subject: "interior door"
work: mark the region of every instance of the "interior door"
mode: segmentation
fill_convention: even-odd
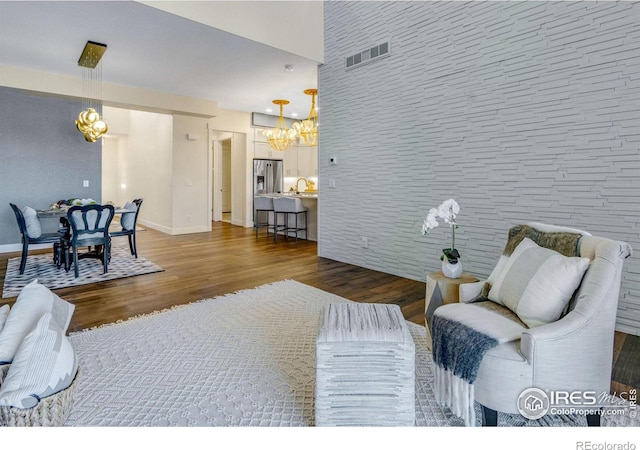
[[[222,196],[222,213],[231,213],[232,207],[232,199],[231,192],[232,188],[231,175],[231,140],[222,141],[222,184],[221,188]]]
[[[212,144],[213,149],[212,166],[212,221],[222,221],[222,146],[220,141],[213,139]]]

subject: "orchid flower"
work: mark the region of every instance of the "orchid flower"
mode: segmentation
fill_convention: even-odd
[[[442,219],[445,223],[449,224],[452,231],[452,242],[451,249],[446,249],[448,250],[455,251],[455,230],[457,227],[456,218],[460,211],[459,204],[453,199],[448,199],[443,202],[436,208],[431,208],[424,221],[422,227],[422,231],[423,235],[428,235],[430,230],[439,226],[438,219]]]

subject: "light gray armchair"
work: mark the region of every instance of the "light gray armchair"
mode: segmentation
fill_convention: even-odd
[[[631,253],[631,248],[627,243],[594,236],[577,230],[531,222],[527,226],[537,231],[531,239],[536,241],[537,232],[550,233],[578,233],[576,256],[589,259],[590,263],[564,314],[556,321],[524,329],[519,339],[497,345],[486,352],[479,366],[472,391],[475,401],[482,405],[483,425],[493,426],[497,425],[497,411],[513,414],[519,414],[518,401],[521,393],[529,388],[537,388],[545,392],[555,391],[609,393],[611,381],[614,332],[623,262]],[[461,285],[460,296],[462,303],[444,307],[467,308],[473,304],[465,303],[477,298],[488,285],[481,282]],[[598,425],[600,416],[587,414],[588,425]],[[544,241],[536,244],[549,248]]]

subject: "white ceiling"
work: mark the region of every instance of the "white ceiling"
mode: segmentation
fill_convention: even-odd
[[[298,112],[298,117],[307,117],[312,99],[303,93],[304,89],[317,87],[317,62],[288,53],[136,2],[110,1],[68,1],[42,2],[20,1],[12,2],[0,1],[0,65],[15,66],[73,76],[82,77],[82,69],[76,65],[85,43],[89,40],[107,44],[107,50],[102,59],[102,81],[217,101],[220,108],[251,112],[265,112],[266,108],[273,107],[276,115],[279,108],[271,103],[273,99],[282,98],[290,100],[284,111],[286,117]],[[288,64],[295,66],[292,73],[283,69]]]

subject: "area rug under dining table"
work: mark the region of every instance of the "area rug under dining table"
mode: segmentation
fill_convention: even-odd
[[[41,284],[52,290],[134,276],[163,271],[163,268],[151,261],[139,255],[137,259],[132,256],[128,247],[121,245],[113,245],[111,257],[108,268],[108,273],[104,273],[101,260],[93,258],[79,260],[79,268],[80,276],[75,278],[73,267],[67,273],[63,267],[57,269],[51,253],[36,254],[28,256],[24,274],[19,274],[20,262],[19,257],[9,259],[3,287],[2,298],[9,298],[18,296],[23,287],[35,279]]]
[[[315,344],[322,308],[329,303],[350,301],[290,279],[272,284],[190,304],[71,334],[70,339],[78,355],[80,371],[76,383],[76,400],[65,425],[70,426],[314,426]],[[463,422],[436,402],[433,391],[433,362],[425,344],[426,336],[424,326],[406,322],[416,346],[415,365],[415,392],[416,426],[462,426]],[[567,416],[528,421],[523,418],[499,414],[499,425],[552,426],[559,425],[572,426],[585,424],[584,418]]]

